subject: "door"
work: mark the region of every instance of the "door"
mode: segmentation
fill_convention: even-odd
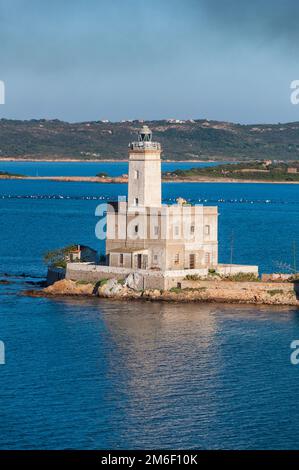
[[[191,269],[195,269],[195,254],[190,254],[189,257],[189,268]]]
[[[137,257],[137,268],[140,269],[142,268],[142,254],[138,254]]]

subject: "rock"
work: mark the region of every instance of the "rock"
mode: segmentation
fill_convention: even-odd
[[[161,291],[157,289],[148,289],[144,291],[143,296],[152,299],[156,299],[160,297],[161,297]]]
[[[2,280],[4,279],[0,280],[0,285],[9,285],[11,282],[7,280]]]
[[[137,272],[132,272],[134,273],[130,273],[125,280],[125,281],[124,285],[130,289],[132,289],[136,291],[142,290],[143,286],[143,276]]]
[[[26,291],[22,291],[21,294],[22,295],[30,297],[44,297],[48,296],[42,291],[44,290],[24,290]]]
[[[142,296],[142,291],[136,291],[132,289],[125,285],[120,284],[117,279],[109,279],[106,283],[99,287],[98,292],[98,296],[101,297],[123,299],[133,299],[138,298]]]
[[[113,297],[120,296],[120,295],[124,288],[118,281],[117,279],[109,279],[107,282],[98,288],[98,295],[101,297]]]
[[[292,280],[293,275],[291,274],[274,273],[272,274],[262,274],[261,278],[262,282],[287,282]]]
[[[94,290],[94,285],[90,283],[85,283],[78,281],[74,281],[65,279],[61,279],[63,280],[58,281],[42,290],[45,295],[87,295],[89,296],[93,294]]]

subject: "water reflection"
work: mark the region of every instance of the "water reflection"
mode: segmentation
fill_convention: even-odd
[[[113,393],[109,400],[115,400],[114,421],[117,425],[117,433],[111,445],[116,447],[145,448],[163,447],[168,448],[248,448],[256,446],[265,447],[270,441],[278,447],[284,445],[285,433],[279,436],[275,433],[269,438],[270,426],[277,426],[276,408],[283,407],[286,414],[293,413],[296,405],[290,398],[287,384],[293,379],[288,360],[289,334],[297,325],[297,309],[265,307],[201,304],[175,304],[143,302],[114,302],[96,299],[89,301],[68,299],[62,303],[72,318],[68,314],[64,321],[74,321],[74,316],[82,316],[82,306],[93,324],[105,324],[105,335],[99,328],[99,342],[104,343],[106,354],[102,356],[106,372],[105,380],[113,384]],[[281,347],[273,351],[273,343]]]

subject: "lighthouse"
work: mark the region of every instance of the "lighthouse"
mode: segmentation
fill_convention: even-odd
[[[106,252],[108,263],[111,268],[121,268],[131,270],[141,270],[153,276],[160,272],[176,272],[185,274],[185,270],[204,272],[208,269],[216,267],[218,263],[218,233],[217,226],[218,214],[217,207],[187,204],[182,198],[178,198],[178,203],[173,205],[162,204],[161,191],[161,144],[153,140],[152,132],[148,126],[144,125],[138,132],[136,140],[130,143],[128,151],[129,155],[128,199],[122,198],[117,201],[109,203],[107,211],[107,225]]]
[[[129,144],[129,171],[128,194],[128,205],[129,209],[135,209],[138,207],[161,207],[161,144],[152,140],[152,133],[148,126],[143,126],[138,133],[138,140]]]

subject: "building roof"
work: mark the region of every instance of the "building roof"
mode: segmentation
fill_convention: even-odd
[[[148,249],[140,248],[142,249],[136,249],[124,247],[123,248],[119,247],[121,248],[116,248],[109,250],[108,249],[108,253],[141,253],[148,252]]]
[[[97,251],[94,249],[88,246],[81,244],[77,244],[75,245],[71,248],[69,252],[72,253],[76,253],[81,251],[87,249],[96,253]]]

